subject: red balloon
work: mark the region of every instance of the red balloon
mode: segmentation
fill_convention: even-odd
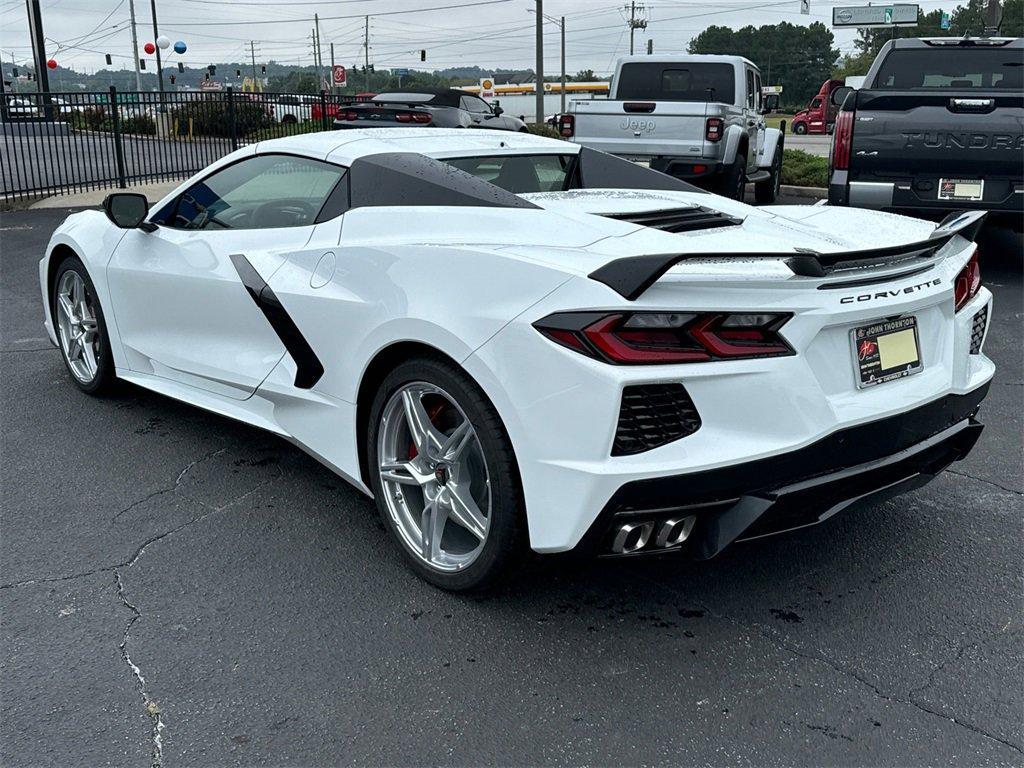
[[[52,69],[56,69],[58,65],[57,64],[56,60],[50,58],[47,62],[47,67],[52,70]]]
[[[151,42],[147,42],[144,46],[145,53],[149,54],[153,54],[155,51],[155,45]]]

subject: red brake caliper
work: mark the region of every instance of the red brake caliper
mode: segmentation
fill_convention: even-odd
[[[436,427],[438,426],[438,417],[445,406],[444,402],[438,403],[427,412],[428,417],[432,425]],[[409,460],[415,459],[418,455],[418,451],[414,443],[410,443],[408,456]]]

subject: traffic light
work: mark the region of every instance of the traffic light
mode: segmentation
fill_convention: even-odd
[[[109,54],[105,54],[105,58],[107,66],[112,65],[112,59],[111,54],[107,53]]]
[[[209,75],[214,76],[216,73],[216,66],[212,64],[208,66],[208,71]]]
[[[172,74],[169,77],[171,86],[172,85],[174,85],[176,81],[176,75]]]
[[[17,78],[19,75],[19,71],[16,67],[12,67],[12,78]]]
[[[182,62],[178,62],[178,72],[183,74],[184,70],[184,66]]]
[[[375,68],[374,64],[370,64],[369,67],[369,72],[373,73],[375,72]]]
[[[146,66],[145,59],[140,58],[139,61],[141,70],[145,70]]]
[[[241,71],[240,69],[236,69],[236,78],[240,78],[241,76]]]
[[[420,58],[421,62],[425,62],[426,60],[426,50],[421,48],[420,53]]]
[[[211,73],[207,72],[205,73],[204,74],[204,80],[209,81],[210,79],[210,74]]]
[[[266,74],[266,67],[265,65],[261,65],[261,74]]]

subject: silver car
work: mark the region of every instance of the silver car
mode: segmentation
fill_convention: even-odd
[[[455,89],[417,89],[407,91],[382,93],[375,96],[369,101],[347,105],[339,108],[333,124],[336,129],[415,126],[485,128],[514,131],[527,131],[526,124],[518,118],[505,115],[499,105],[492,106],[478,96]]]

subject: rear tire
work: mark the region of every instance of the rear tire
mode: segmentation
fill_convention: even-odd
[[[52,322],[65,365],[75,385],[82,391],[92,395],[109,394],[115,387],[116,379],[109,338],[103,312],[93,283],[83,263],[76,257],[69,257],[62,262],[58,268],[51,295]]]
[[[449,591],[472,591],[494,584],[519,564],[528,550],[522,489],[512,445],[499,415],[479,386],[457,367],[438,357],[417,357],[399,365],[385,377],[373,400],[366,439],[369,475],[378,510],[413,570],[426,581]]]
[[[781,142],[777,148],[771,167],[769,179],[755,184],[755,200],[758,205],[769,205],[774,203],[779,195],[781,184],[781,179],[783,148]]]
[[[745,196],[746,180],[747,148],[742,148],[738,153],[733,163],[722,177],[720,181],[719,194],[732,199],[743,201]]]

